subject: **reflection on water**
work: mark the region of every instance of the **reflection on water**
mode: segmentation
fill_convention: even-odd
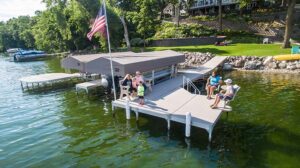
[[[138,167],[142,166],[147,167],[163,166],[168,167],[242,167],[296,167],[299,163],[300,151],[299,147],[300,133],[300,116],[299,112],[300,104],[300,80],[299,75],[289,75],[285,74],[271,75],[256,73],[234,72],[226,74],[225,78],[230,77],[242,87],[237,98],[232,104],[234,111],[227,117],[223,114],[215,129],[213,135],[213,142],[209,146],[207,140],[207,134],[203,129],[193,128],[191,139],[184,139],[184,128],[182,124],[173,123],[168,134],[165,121],[154,117],[142,115],[136,123],[134,116],[130,121],[126,121],[124,111],[120,109],[116,110],[116,114],[114,118],[111,111],[111,98],[106,96],[100,96],[92,100],[83,96],[77,97],[73,88],[36,94],[23,93],[17,79],[24,76],[50,72],[62,72],[59,63],[59,59],[24,63],[9,62],[0,56],[0,154],[0,167],[40,167],[44,166],[55,167]]]

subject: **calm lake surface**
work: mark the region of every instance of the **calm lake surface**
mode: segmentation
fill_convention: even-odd
[[[0,55],[0,168],[9,167],[15,168],[20,167],[152,167],[276,167],[299,167],[300,163],[300,75],[282,74],[270,74],[235,72],[225,74],[225,78],[230,77],[242,88],[232,105],[234,109],[228,116],[224,113],[214,129],[212,144],[208,145],[208,134],[203,130],[193,126],[190,141],[184,139],[184,125],[173,123],[168,137],[166,121],[150,116],[142,115],[136,124],[134,116],[130,121],[126,121],[124,110],[118,109],[115,117],[112,116],[111,105],[111,97],[101,96],[89,99],[83,94],[77,98],[74,88],[69,88],[37,93],[22,93],[18,78],[30,75],[53,72],[63,72],[57,59],[42,61],[19,63],[10,62]]]

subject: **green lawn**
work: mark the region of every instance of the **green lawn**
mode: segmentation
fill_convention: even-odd
[[[282,49],[280,44],[252,44],[254,43],[248,44],[242,43],[238,43],[236,44],[232,44],[228,46],[219,46],[209,45],[189,46],[165,47],[149,47],[145,50],[152,51],[166,50],[169,49],[177,51],[200,52],[209,52],[213,53],[217,55],[226,56],[224,55],[231,56],[271,56],[283,54],[288,54],[290,53],[290,49]]]

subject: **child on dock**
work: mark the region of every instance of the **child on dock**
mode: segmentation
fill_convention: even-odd
[[[143,82],[141,81],[139,81],[139,84],[137,90],[139,99],[139,103],[140,105],[144,105],[144,94],[145,88],[144,90]]]

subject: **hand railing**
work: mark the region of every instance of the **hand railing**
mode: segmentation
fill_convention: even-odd
[[[190,79],[185,76],[183,76],[183,83],[182,87],[188,91],[191,92],[190,89],[191,86],[194,90],[194,94],[199,94],[200,96],[201,92]]]

